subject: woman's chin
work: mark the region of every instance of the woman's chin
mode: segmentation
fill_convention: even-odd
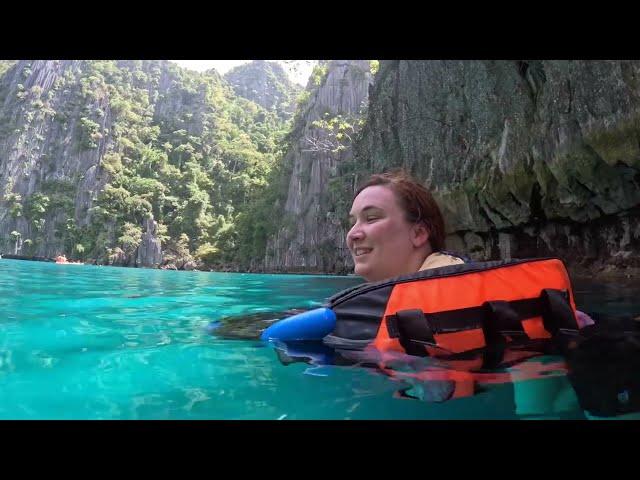
[[[368,268],[364,265],[362,264],[356,263],[354,269],[354,273],[364,278],[366,279],[364,280],[370,281],[368,277],[370,273]]]

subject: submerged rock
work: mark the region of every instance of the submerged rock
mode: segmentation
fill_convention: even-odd
[[[277,321],[308,310],[309,309],[295,308],[279,312],[262,312],[244,315],[240,316],[224,317],[219,320],[219,324],[213,330],[213,334],[217,337],[225,339],[238,339],[255,340],[259,339],[263,331],[273,323]]]

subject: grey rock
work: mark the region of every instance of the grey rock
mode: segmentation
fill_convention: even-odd
[[[157,235],[157,224],[151,216],[145,220],[145,231],[142,235],[141,243],[138,247],[137,252],[136,266],[150,268],[158,268],[162,262],[162,253],[161,242]]]
[[[355,145],[356,159],[369,167],[367,172],[377,172],[394,167],[405,167],[429,187],[441,205],[447,221],[449,234],[465,237],[465,244],[482,258],[558,255],[572,263],[606,262],[620,251],[633,251],[637,255],[624,257],[628,265],[636,264],[640,247],[635,235],[640,201],[640,148],[636,139],[640,133],[640,61],[382,61],[370,98],[369,113],[361,141]],[[482,236],[483,242],[464,232],[472,232]]]
[[[262,60],[258,60],[234,68],[225,74],[224,78],[231,84],[236,95],[243,97],[260,105],[269,111],[273,111],[283,120],[289,119],[294,114],[296,103],[296,98],[302,88],[290,81],[282,66],[277,63]]]
[[[269,239],[264,267],[270,271],[286,270],[291,271],[331,272],[344,271],[353,267],[345,241],[346,231],[343,218],[338,217],[335,210],[329,210],[328,205],[332,199],[329,184],[336,176],[339,165],[354,159],[350,145],[340,151],[322,145],[334,145],[327,131],[316,127],[313,122],[341,115],[346,119],[357,119],[366,103],[371,79],[369,61],[331,61],[327,66],[327,73],[321,85],[313,89],[305,109],[299,113],[300,119],[292,134],[295,140],[284,158],[285,163],[293,166],[285,205],[277,207],[284,219],[275,236]]]
[[[196,262],[192,261],[186,261],[182,267],[183,270],[191,271],[197,269],[198,266]]]

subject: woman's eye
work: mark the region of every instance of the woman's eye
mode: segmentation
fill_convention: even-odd
[[[376,216],[367,216],[366,220],[368,221],[366,222],[371,222],[376,220],[379,218]]]

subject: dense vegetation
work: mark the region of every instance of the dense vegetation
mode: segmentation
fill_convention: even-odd
[[[28,129],[30,122],[59,122],[58,132],[71,132],[76,154],[98,150],[99,175],[104,183],[87,216],[89,222],[78,222],[75,201],[83,172],[46,174],[46,163],[53,165],[62,153],[62,137],[47,143],[49,149],[28,161],[42,162],[44,174],[36,192],[24,198],[7,185],[2,199],[14,218],[22,216],[30,223],[32,232],[43,232],[45,222],[56,221],[56,237],[66,252],[80,258],[106,262],[115,255],[133,255],[141,240],[145,219],[152,215],[157,222],[166,262],[184,263],[195,257],[211,268],[244,268],[261,257],[272,220],[268,205],[280,191],[272,179],[281,179],[282,167],[278,162],[286,145],[284,138],[291,125],[278,116],[278,107],[269,111],[251,101],[236,95],[228,83],[214,71],[202,74],[182,69],[165,61],[84,61],[70,63],[45,94],[38,84],[29,89],[17,89],[14,108],[5,108],[0,123],[0,142],[15,134],[15,129]],[[6,78],[19,64],[0,63],[0,100],[5,100],[14,92]],[[35,250],[47,239],[38,234],[24,240],[25,254]],[[16,124],[14,112],[20,105],[24,124]],[[25,79],[31,74],[28,63],[23,74]]]

